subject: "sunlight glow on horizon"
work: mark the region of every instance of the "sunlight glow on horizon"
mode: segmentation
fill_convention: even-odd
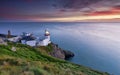
[[[50,22],[48,21],[52,22],[54,21],[61,22],[68,22],[81,21],[94,20],[110,20],[114,19],[112,20],[116,19],[120,19],[120,15],[119,14],[117,15],[111,15],[97,16],[75,16],[71,17],[59,18],[49,18],[41,19],[39,18],[35,19],[32,20],[36,21],[47,21]]]

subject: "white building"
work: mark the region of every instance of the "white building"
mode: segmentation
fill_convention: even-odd
[[[26,44],[32,46],[46,46],[51,43],[50,38],[50,32],[47,30],[45,30],[45,34],[43,40],[42,37],[37,38],[39,39],[31,40],[21,40],[22,45],[23,44]],[[28,36],[27,35],[27,37],[28,37]],[[42,39],[42,40],[41,41],[41,39]]]
[[[7,39],[8,41],[15,42],[19,42],[19,41],[21,38],[21,36],[15,36],[17,37],[12,37]]]

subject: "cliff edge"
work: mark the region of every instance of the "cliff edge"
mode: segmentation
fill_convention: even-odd
[[[7,42],[7,45],[1,44],[0,45],[0,75],[109,75],[108,73],[104,72],[102,72],[95,70],[92,69],[84,66],[71,63],[64,60],[61,60],[57,58],[53,57],[50,55],[48,54],[51,53],[55,52],[58,48],[56,45],[51,44],[45,47],[42,47],[36,48],[26,45],[25,45],[18,43]],[[63,54],[65,53],[64,51],[59,49],[58,52],[57,51],[58,54],[57,57],[59,54],[59,52],[62,54],[60,51],[64,52],[63,53]],[[66,57],[63,55],[64,59]],[[54,54],[53,55],[57,54],[56,53]],[[51,49],[56,49],[54,50]],[[59,56],[61,57],[61,55]],[[54,46],[56,47],[53,47]]]

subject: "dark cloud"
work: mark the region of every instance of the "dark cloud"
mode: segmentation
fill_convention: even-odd
[[[60,18],[74,16],[72,15],[60,14],[61,13],[57,14],[59,13],[47,14],[49,13],[45,14],[47,13],[43,13],[36,15],[29,15],[25,14],[27,15],[14,14],[6,14],[2,13],[4,14],[0,14],[0,19],[16,19],[20,20],[25,19],[34,19],[39,18],[43,19],[50,18],[48,19],[53,18],[58,18],[59,17]]]
[[[59,10],[64,12],[69,11],[76,11],[74,12],[79,11],[87,13],[86,12],[96,11],[100,9],[98,8],[108,8],[116,6],[114,7],[119,8],[120,2],[120,0],[58,0],[54,5],[53,3],[53,7],[57,8],[55,9],[59,9]],[[116,5],[117,3],[117,7]]]
[[[116,9],[119,9],[120,11],[120,5],[117,5],[112,8]]]
[[[76,16],[80,15],[78,16],[93,15],[97,15],[102,14],[100,15],[109,14],[119,13],[120,7],[120,0],[0,0],[0,20],[7,18],[10,19],[24,19],[41,18],[58,18],[67,17]]]
[[[88,6],[92,4],[94,4],[100,1],[104,1],[102,0],[59,0],[56,4],[52,5],[56,8],[57,6],[57,8],[61,8],[64,9],[62,8],[67,9],[80,9]]]

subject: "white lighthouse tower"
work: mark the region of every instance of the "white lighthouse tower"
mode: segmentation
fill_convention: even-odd
[[[47,30],[45,30],[45,35],[44,33],[45,38],[41,41],[40,41],[38,45],[41,46],[46,46],[51,43],[50,38],[50,32]]]

